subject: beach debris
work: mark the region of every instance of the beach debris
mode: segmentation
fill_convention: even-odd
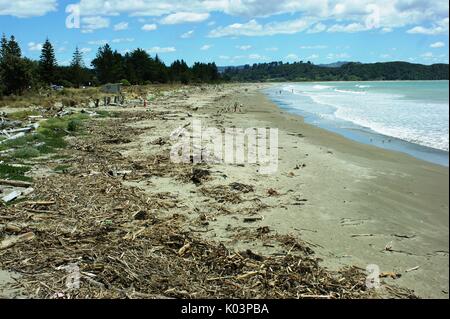
[[[19,243],[30,241],[34,239],[35,238],[35,234],[33,232],[30,232],[16,236],[10,237],[0,242],[0,251],[3,250],[7,249]]]
[[[247,185],[242,183],[236,182],[232,182],[234,183],[229,184],[230,188],[234,190],[241,191],[239,192],[245,193],[254,192],[254,187],[250,185]]]
[[[189,242],[184,245],[184,246],[179,249],[178,254],[180,256],[184,256],[191,247],[191,244]]]
[[[16,199],[23,194],[22,193],[22,192],[17,190],[15,191],[13,191],[6,195],[7,196],[2,197],[2,201],[5,203],[11,202],[12,201]]]
[[[10,223],[9,223],[5,225],[0,224],[0,232],[2,231],[16,233],[20,233],[22,231],[22,227],[18,225]]]
[[[9,180],[0,179],[0,185],[6,185],[16,187],[30,187],[33,185],[32,183],[23,181]]]
[[[372,237],[376,235],[373,234],[354,234],[350,236],[354,238],[357,237]]]
[[[201,165],[193,168],[206,170],[210,173],[194,173],[192,164],[172,164],[167,151],[160,149],[144,158],[126,157],[118,151],[116,145],[106,145],[101,141],[120,137],[133,140],[142,132],[128,124],[156,118],[157,111],[143,113],[122,110],[119,119],[104,119],[104,125],[86,123],[86,138],[69,140],[70,147],[64,151],[72,157],[65,162],[74,166],[71,174],[54,174],[36,179],[33,185],[35,191],[28,201],[2,207],[0,220],[23,228],[12,237],[1,237],[0,242],[3,247],[15,247],[1,251],[0,269],[21,272],[21,278],[17,283],[26,295],[35,298],[213,298],[323,298],[372,298],[377,292],[366,290],[366,273],[358,267],[347,267],[334,272],[320,265],[320,258],[315,257],[310,244],[291,235],[280,235],[267,227],[244,227],[253,241],[258,233],[264,236],[265,246],[286,248],[275,255],[254,251],[237,252],[226,247],[219,241],[208,239],[198,234],[209,230],[191,231],[190,217],[180,212],[191,213],[174,194],[155,193],[159,188],[156,177],[171,178],[171,182],[184,183],[190,187],[195,174],[203,183],[212,174]],[[226,185],[204,185],[191,192],[208,197],[198,212],[206,222],[219,213],[228,214],[240,221],[237,216],[251,216],[268,207],[257,195]],[[73,294],[68,292],[60,266],[75,262],[81,271],[82,286]],[[129,177],[133,182],[155,184],[150,193],[130,184],[121,178],[111,178],[108,172],[131,171]],[[405,297],[414,297],[411,291],[395,287],[389,293]],[[179,92],[157,101],[163,103],[167,99],[181,100],[185,93]],[[19,234],[34,229],[35,233]],[[131,90],[142,90],[137,86]]]
[[[387,251],[391,251],[392,253],[393,249],[393,241],[389,242],[389,243],[385,245],[384,250]]]
[[[210,171],[204,169],[194,168],[192,170],[192,175],[191,179],[194,184],[199,185],[203,183],[203,181],[204,181],[209,178],[211,174]]]
[[[380,278],[388,278],[397,279],[401,277],[402,275],[398,273],[394,272],[383,272],[381,273],[380,274]]]
[[[419,269],[420,267],[421,266],[416,266],[411,268],[410,268],[404,271],[406,272],[406,273],[414,271]]]
[[[272,196],[276,196],[280,195],[279,192],[272,188],[270,188],[267,190],[267,194],[272,197]]]
[[[270,226],[265,226],[257,228],[257,232],[259,236],[270,233],[271,231],[269,227]]]
[[[245,217],[243,220],[244,223],[250,223],[258,221],[260,221],[264,220],[264,217],[263,216],[260,216],[256,217]]]

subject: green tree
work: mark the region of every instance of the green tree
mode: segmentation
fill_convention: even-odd
[[[55,80],[57,63],[56,60],[53,46],[47,38],[43,45],[40,58],[39,65],[39,74],[40,78],[43,82],[47,84],[51,84]]]
[[[32,65],[31,61],[22,58],[21,54],[21,50],[19,45],[13,36],[11,36],[9,41],[6,40],[6,36],[4,34],[1,41],[0,56],[1,80],[3,83],[3,91],[7,94],[20,94],[29,87],[32,85]]]
[[[113,51],[110,46],[107,44],[99,49],[95,59],[91,63],[94,68],[95,73],[98,79],[102,83],[120,82],[124,78],[124,74],[123,70],[124,60],[121,54],[116,51]]]
[[[71,74],[71,78],[70,82],[74,84],[76,87],[80,87],[86,80],[86,74],[85,67],[83,59],[83,55],[81,51],[80,51],[78,47],[76,47],[71,63],[70,68]]]

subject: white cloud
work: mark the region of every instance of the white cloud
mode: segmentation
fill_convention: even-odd
[[[275,52],[279,50],[279,48],[275,47],[271,47],[269,48],[264,49],[267,51]]]
[[[294,34],[302,31],[306,29],[310,24],[309,19],[300,19],[281,22],[273,22],[262,25],[253,19],[248,22],[243,24],[239,23],[232,24],[225,27],[219,27],[211,31],[208,36],[214,38],[220,37],[241,36],[264,36],[280,34]]]
[[[14,17],[25,18],[38,16],[42,16],[46,14],[57,10],[57,0],[12,0],[0,0],[0,16],[5,15],[16,16]]]
[[[306,56],[306,60],[314,60],[319,58],[319,55],[315,54],[313,54],[311,55],[307,57]]]
[[[147,50],[148,53],[154,54],[165,53],[169,53],[176,52],[176,49],[173,47],[163,47],[155,46],[157,47],[153,47]]]
[[[293,61],[300,60],[299,56],[295,54],[291,53],[292,54],[288,54],[285,58],[286,60]]]
[[[414,27],[408,30],[407,33],[414,34],[436,35],[443,34],[448,34],[449,30],[449,19],[448,17],[443,19],[436,24],[433,24],[433,26],[426,28],[428,27],[418,26]]]
[[[31,51],[41,51],[42,49],[43,44],[41,43],[29,42],[28,45],[28,50]]]
[[[210,15],[208,14],[210,13],[202,13],[182,12],[176,12],[178,13],[171,14],[163,18],[161,21],[162,24],[167,24],[171,25],[175,24],[190,23],[202,22],[208,19]]]
[[[95,45],[102,46],[107,44],[108,42],[108,40],[94,40],[86,42],[90,45]]]
[[[364,31],[368,30],[368,27],[359,23],[353,23],[346,25],[342,25],[336,24],[327,29],[327,32],[341,32],[352,33],[357,32]]]
[[[248,55],[248,58],[252,60],[267,60],[267,57],[263,56],[259,54],[252,54]]]
[[[130,25],[126,22],[121,22],[115,25],[114,26],[114,30],[116,31],[120,31],[127,30],[129,26]]]
[[[305,46],[300,46],[301,49],[325,49],[328,47],[325,45],[303,45]]]
[[[323,24],[321,23],[317,23],[312,27],[307,30],[307,33],[313,34],[314,33],[319,33],[325,31],[327,27]]]
[[[153,31],[157,29],[157,25],[155,24],[146,24],[142,26],[142,30],[145,31]]]
[[[204,51],[208,50],[213,46],[211,45],[203,45],[200,49]]]
[[[425,58],[432,58],[434,56],[432,52],[425,52],[427,53],[423,53],[421,56]]]
[[[251,19],[274,16],[286,13],[311,20],[310,28],[306,32],[312,33],[326,31],[324,23],[331,22],[345,27],[353,24],[365,26],[365,28],[357,28],[360,32],[376,28],[384,31],[407,26],[422,26],[421,28],[413,30],[413,32],[436,32],[424,30],[428,24],[433,26],[434,22],[448,17],[448,5],[447,0],[342,0],[279,0],[275,1],[259,0],[192,0],[188,1],[174,0],[135,0],[131,1],[115,0],[79,0],[82,14],[86,16],[95,15],[111,16],[122,14],[134,16],[156,17],[171,24],[178,23],[203,21],[213,13],[219,13]],[[45,0],[36,1],[52,3],[57,1]],[[13,7],[17,1],[9,1]],[[356,30],[351,27],[342,30]],[[276,23],[278,24],[287,23],[288,21]],[[34,6],[34,1],[28,1]]]
[[[117,38],[115,39],[114,39],[110,42],[115,43],[120,43],[129,42],[127,43],[132,42],[136,41],[135,40],[134,38]]]
[[[252,46],[250,45],[242,45],[240,46],[236,46],[237,49],[244,51],[246,51],[252,48]]]
[[[81,48],[79,51],[84,54],[89,53],[93,50],[90,48]]]
[[[346,53],[330,53],[327,55],[327,59],[345,59],[350,58],[350,55]]]
[[[443,42],[437,42],[433,43],[429,46],[432,48],[440,48],[445,47],[445,43]]]
[[[91,33],[95,30],[106,28],[108,28],[110,24],[110,22],[108,18],[104,18],[100,16],[92,16],[88,17],[83,17],[81,21],[82,23],[82,29],[83,29],[85,33]]]
[[[193,36],[194,32],[194,30],[191,30],[181,35],[181,38],[185,39],[190,38]]]
[[[219,59],[224,60],[226,60],[232,63],[237,61],[240,60],[245,60],[243,59],[255,61],[256,60],[267,60],[269,59],[265,56],[258,54],[254,53],[256,54],[243,55],[239,55],[230,57],[231,56],[223,55],[219,56]]]

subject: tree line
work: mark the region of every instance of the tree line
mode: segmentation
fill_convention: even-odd
[[[0,58],[0,95],[22,94],[25,90],[34,89],[56,85],[67,87],[94,86],[109,83],[122,83],[126,85],[140,85],[156,83],[216,83],[222,79],[215,63],[196,63],[190,68],[184,60],[177,60],[168,67],[157,55],[153,57],[144,50],[139,48],[123,55],[106,44],[99,48],[95,58],[91,63],[91,68],[85,65],[82,52],[76,48],[69,66],[58,65],[55,55],[55,49],[48,38],[43,45],[39,60],[35,61],[22,56],[21,48],[13,35],[8,40],[4,34],[1,39]]]
[[[404,62],[396,62],[376,63],[366,64],[353,62],[347,63],[339,67],[328,67],[315,65],[309,61],[305,62],[302,61],[293,63],[274,62],[250,65],[246,65],[242,67],[235,67],[225,68],[223,76],[224,80],[241,82],[254,81],[357,81],[380,80],[449,80],[449,65],[445,64],[423,65]]]

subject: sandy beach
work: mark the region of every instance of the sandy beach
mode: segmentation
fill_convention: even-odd
[[[448,260],[448,227],[449,223],[448,210],[448,168],[424,162],[403,154],[353,142],[337,135],[304,123],[301,117],[283,112],[252,86],[247,93],[232,95],[246,107],[243,115],[227,115],[225,123],[239,127],[276,127],[280,129],[279,171],[276,175],[265,178],[256,178],[251,168],[241,169],[232,177],[239,178],[244,182],[256,184],[261,188],[272,187],[286,194],[275,201],[276,207],[264,213],[265,220],[260,225],[269,225],[280,232],[301,234],[301,238],[318,245],[315,250],[323,259],[325,265],[334,268],[347,264],[355,264],[363,268],[370,264],[377,264],[382,271],[392,271],[402,274],[401,278],[389,281],[413,289],[420,296],[426,298],[448,298],[449,269]],[[309,200],[302,206],[292,205],[298,195]],[[230,223],[232,219],[218,222],[217,227]],[[307,164],[303,169],[295,170],[296,165]],[[417,270],[405,272],[418,266]]]
[[[204,126],[222,129],[230,127],[245,128],[279,128],[279,159],[277,173],[270,175],[260,175],[258,164],[231,165],[223,164],[208,164],[209,177],[202,182],[201,187],[192,183],[182,183],[174,177],[175,171],[169,165],[168,172],[150,173],[139,178],[117,179],[124,186],[151,198],[164,193],[166,198],[176,198],[178,205],[167,205],[155,211],[156,217],[161,218],[176,214],[182,216],[182,228],[207,240],[224,244],[228,249],[237,251],[249,249],[258,254],[271,256],[280,252],[280,247],[263,236],[254,236],[255,233],[274,233],[299,237],[314,250],[322,265],[333,271],[352,264],[365,270],[368,265],[377,265],[382,273],[387,274],[384,282],[413,290],[421,298],[448,298],[449,266],[448,168],[421,161],[406,155],[353,142],[337,135],[304,123],[301,117],[284,112],[271,102],[261,91],[266,85],[252,84],[222,86],[186,87],[172,91],[152,99],[148,106],[150,113],[159,115],[148,118],[149,111],[136,103],[127,108],[113,107],[106,110],[118,112],[131,112],[130,118],[119,123],[133,132],[128,141],[118,140],[107,147],[124,160],[145,162],[159,154],[168,154],[171,147],[169,136],[178,127],[185,126],[194,119],[201,120]],[[75,171],[64,176],[81,178],[91,176],[87,167],[92,161],[73,158],[42,163],[32,173],[34,178],[52,179],[51,167],[63,164],[71,164]],[[243,195],[246,200],[235,203],[224,202],[220,195],[208,191],[235,182],[251,186],[253,192]],[[107,175],[112,168],[121,169],[110,160],[103,161],[95,169]],[[72,152],[91,152],[87,146],[72,139]],[[242,104],[241,112],[232,112],[234,103]],[[103,140],[109,136],[107,131],[96,140]],[[255,218],[249,222],[243,222],[246,217]],[[389,273],[395,274],[396,279],[389,278]]]

